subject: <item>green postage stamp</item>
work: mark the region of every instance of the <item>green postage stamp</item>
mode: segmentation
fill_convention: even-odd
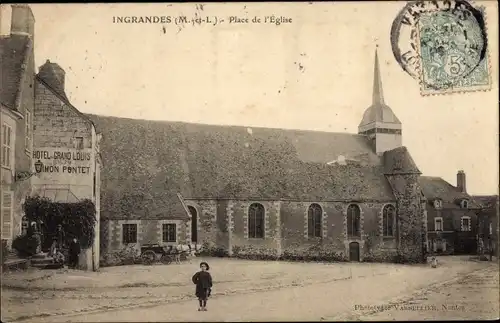
[[[488,57],[485,50],[487,45],[478,22],[473,15],[458,15],[451,12],[441,11],[424,13],[419,19],[418,38],[420,65],[421,88],[422,94],[432,94],[438,92],[462,92],[480,90],[487,90],[491,88]]]
[[[420,82],[421,95],[427,95],[491,90],[491,82],[490,59],[488,55],[488,42],[485,15],[482,8],[477,8],[467,1],[463,0],[433,0],[429,1],[412,1],[407,3],[394,20],[391,30],[391,41],[393,53],[397,61],[403,70]]]

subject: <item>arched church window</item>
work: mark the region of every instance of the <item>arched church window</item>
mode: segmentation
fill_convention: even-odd
[[[396,215],[395,208],[393,205],[386,205],[383,210],[383,236],[394,236]]]
[[[347,225],[348,235],[351,236],[360,236],[360,209],[358,205],[352,204],[348,206],[347,213]]]
[[[312,238],[315,237],[321,237],[322,221],[322,209],[320,205],[316,204],[311,204],[308,209],[308,237]]]
[[[248,220],[248,238],[264,238],[265,222],[265,211],[264,206],[258,203],[254,203],[249,207]]]

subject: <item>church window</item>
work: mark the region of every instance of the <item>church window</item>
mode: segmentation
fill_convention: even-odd
[[[360,236],[360,210],[359,206],[353,204],[348,206],[347,213],[347,225],[348,235],[351,236]]]
[[[322,209],[320,205],[316,204],[311,204],[308,209],[308,237],[312,238],[315,237],[321,237],[322,221]]]
[[[395,226],[396,215],[395,208],[393,205],[386,205],[383,210],[383,236],[394,236]]]
[[[265,214],[264,206],[258,203],[254,203],[249,207],[248,222],[248,238],[264,238]]]

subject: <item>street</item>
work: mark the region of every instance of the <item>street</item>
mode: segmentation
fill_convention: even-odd
[[[433,269],[428,266],[411,266],[388,264],[341,263],[337,264],[256,262],[227,259],[209,259],[215,277],[223,277],[214,286],[213,296],[209,299],[207,312],[198,312],[192,285],[146,287],[141,283],[134,283],[136,287],[106,288],[101,290],[96,286],[93,291],[74,288],[70,290],[29,292],[33,295],[40,293],[36,301],[24,304],[17,309],[25,313],[24,317],[13,313],[15,299],[11,299],[11,307],[5,309],[10,312],[11,322],[17,315],[17,320],[45,322],[162,321],[251,321],[289,320],[293,321],[308,320],[352,320],[393,319],[407,320],[433,314],[433,318],[460,319],[464,317],[475,317],[477,308],[483,311],[482,318],[496,318],[498,311],[498,267],[495,263],[466,261],[457,257],[445,257],[438,268]],[[435,306],[441,308],[432,312],[402,307],[394,311],[368,311],[363,309],[380,306],[412,304],[423,293],[429,293],[436,289],[441,293],[420,301],[421,308]],[[468,284],[476,284],[475,305],[463,303],[462,297],[469,295],[473,289]],[[128,271],[135,271],[135,279],[141,276],[139,268],[128,267]],[[176,268],[180,274],[184,272],[182,264]],[[110,273],[125,268],[109,268]],[[55,307],[52,313],[46,312],[49,306]],[[447,311],[442,310],[442,304],[449,306]],[[442,298],[449,293],[453,298]],[[92,301],[97,302],[100,306],[91,305]],[[62,307],[55,311],[56,303]],[[218,270],[224,275],[216,276]],[[187,279],[192,274],[183,274]],[[2,314],[5,305],[2,299]],[[486,282],[490,289],[485,290]],[[48,295],[47,299],[43,299],[43,295]]]

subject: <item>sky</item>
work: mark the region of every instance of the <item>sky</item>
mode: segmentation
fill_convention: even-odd
[[[498,138],[498,14],[496,1],[475,1],[486,8],[492,89],[485,92],[458,93],[435,96],[421,96],[418,82],[402,70],[391,51],[390,30],[392,22],[405,2],[262,3],[208,3],[202,9],[195,4],[31,4],[36,21],[35,32],[35,65],[40,66],[48,59],[59,64],[66,72],[66,93],[71,101],[81,112],[139,119],[178,121],[214,124],[253,126],[356,133],[364,111],[370,106],[372,97],[374,50],[378,46],[385,100],[403,124],[403,141],[424,176],[440,176],[455,186],[457,170],[464,170],[467,176],[467,189],[470,194],[498,194]],[[250,24],[186,25],[182,28],[172,24],[137,24],[113,23],[113,16],[186,16],[190,18],[197,14],[219,19],[273,16],[291,18],[293,22],[281,24]],[[5,5],[2,9],[1,32],[8,33],[10,24],[10,8]]]

